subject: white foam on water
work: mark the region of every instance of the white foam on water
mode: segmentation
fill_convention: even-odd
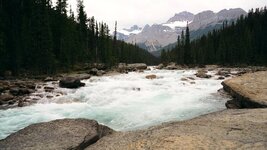
[[[163,122],[189,119],[204,114],[225,109],[225,103],[227,99],[217,94],[217,90],[221,88],[221,81],[215,79],[199,79],[194,76],[195,70],[182,70],[178,71],[155,70],[138,73],[133,72],[128,74],[123,74],[114,76],[94,77],[88,80],[84,80],[86,86],[75,90],[65,89],[56,89],[68,94],[49,100],[44,98],[37,104],[26,107],[4,110],[0,110],[0,140],[11,134],[31,124],[65,118],[82,118],[93,119],[116,130],[124,131],[127,130],[133,130],[147,127],[158,124]],[[153,74],[157,75],[157,79],[151,80],[144,78],[148,74]],[[190,81],[196,84],[192,84],[188,81],[180,81],[185,77],[193,77],[197,79]]]

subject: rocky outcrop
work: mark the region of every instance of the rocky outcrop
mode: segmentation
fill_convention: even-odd
[[[123,73],[127,73],[129,71],[136,71],[140,70],[138,71],[142,70],[140,71],[147,69],[147,65],[143,63],[128,64],[123,63],[119,63],[117,69],[118,72]]]
[[[23,98],[31,94],[31,93],[35,92],[36,81],[34,80],[0,80],[0,109],[4,109],[11,108],[18,106],[23,106],[18,104],[21,103],[21,105],[24,101],[24,99]]]
[[[134,70],[132,71],[137,70],[143,70],[147,69],[147,65],[143,63],[136,63],[134,64],[128,64],[127,67],[128,70]]]
[[[178,69],[178,66],[177,68],[176,63],[169,63],[165,68],[165,69],[170,70],[174,70]]]
[[[68,150],[66,149],[78,150],[83,149],[98,141],[101,138],[112,133],[113,130],[103,125],[99,125],[96,121],[84,119],[65,119],[61,120],[58,120],[50,122],[42,123],[31,125],[21,130],[16,133],[12,134],[5,139],[0,141],[0,149],[9,150]]]
[[[85,83],[82,83],[80,80],[80,79],[75,78],[71,77],[67,77],[65,78],[60,80],[59,85],[60,87],[64,88],[68,88],[72,89],[77,88],[84,86],[85,86]]]
[[[261,72],[249,73],[248,73],[239,77],[227,80],[223,82],[222,83],[223,86],[225,91],[229,92],[233,97],[235,102],[227,102],[232,105],[237,103],[237,107],[242,108],[266,108],[267,106],[267,71],[259,71]]]
[[[247,110],[244,109],[240,110],[227,110],[202,116],[191,120],[177,122],[167,123],[144,130],[121,133],[114,133],[103,138],[93,145],[89,146],[86,150],[109,150],[113,149],[120,150],[133,150],[154,149],[152,150],[161,149],[159,150],[168,149],[265,149],[267,145],[267,127],[266,123],[267,119],[267,109],[255,109]]]
[[[179,70],[187,68],[187,66],[183,66],[179,65],[174,62],[171,62],[167,64],[160,64],[154,68],[156,69],[160,69],[173,70]]]

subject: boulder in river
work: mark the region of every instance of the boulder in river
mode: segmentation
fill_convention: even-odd
[[[0,103],[3,103],[8,101],[14,99],[14,96],[13,96],[9,94],[2,94],[4,95],[0,95]]]
[[[44,88],[45,92],[52,92],[55,88],[54,87],[46,86]]]
[[[143,70],[147,69],[147,65],[143,63],[137,63],[133,64],[129,64],[127,65],[127,69],[130,71],[139,70]]]
[[[65,78],[61,80],[60,79],[59,86],[63,88],[68,88],[73,89],[81,87],[86,85],[84,84],[86,83],[83,83],[78,79],[70,77],[66,77],[68,78]]]
[[[15,96],[19,96],[29,94],[33,92],[35,92],[26,88],[23,88],[15,87],[10,89],[10,93]]]
[[[231,70],[229,69],[222,69],[220,70],[215,74],[218,75],[225,77],[229,77],[231,73]]]
[[[126,63],[119,63],[117,68],[118,70],[118,72],[122,72],[126,70],[127,67]]]
[[[52,77],[47,77],[44,79],[44,83],[45,82],[58,81]]]
[[[158,64],[160,65],[156,66],[156,69],[163,69],[164,68],[164,64]]]
[[[199,70],[198,71],[195,75],[200,78],[210,78],[213,76],[209,75],[208,75],[206,70],[201,70],[203,69]]]
[[[179,68],[177,66],[176,63],[172,62],[170,63],[166,66],[166,69],[171,70],[175,70]]]
[[[86,73],[83,73],[79,74],[70,74],[66,76],[68,77],[77,79],[82,80],[90,79],[91,77],[91,75]]]
[[[64,120],[59,120],[31,125],[17,132],[12,134],[5,139],[0,141],[0,149],[19,150],[30,150],[28,149],[35,150],[62,150],[71,149],[78,150],[83,149],[98,141],[101,138],[112,133],[113,130],[103,125],[99,125],[96,121],[84,119],[62,119]]]
[[[98,71],[98,69],[96,68],[94,68],[90,70],[89,73],[89,74],[93,75],[97,75]]]
[[[156,79],[158,77],[155,75],[148,75],[147,74],[146,79]]]

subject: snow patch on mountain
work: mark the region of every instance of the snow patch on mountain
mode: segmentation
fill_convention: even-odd
[[[118,32],[123,34],[126,35],[138,34],[142,32],[142,28],[141,30],[137,29],[139,30],[129,31],[122,29],[123,30],[119,30]]]
[[[118,32],[123,34],[126,35],[138,34],[142,32],[143,29],[140,27],[136,25],[133,26],[129,29],[124,28],[124,29],[118,31]]]
[[[166,26],[167,26],[173,29],[175,29],[179,27],[186,27],[188,22],[189,25],[192,21],[188,21],[186,20],[184,21],[178,21],[167,23],[161,25]]]

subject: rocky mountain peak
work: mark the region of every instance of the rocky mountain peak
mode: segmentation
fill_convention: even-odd
[[[166,22],[169,23],[179,21],[192,21],[194,18],[194,14],[191,13],[186,11],[182,11],[184,12],[177,13],[171,18]]]
[[[132,32],[136,30],[142,30],[142,28],[137,25],[134,25],[129,29],[124,28],[123,30],[130,32]]]
[[[148,24],[141,28],[136,25],[133,26],[129,29],[125,29],[117,33],[119,38],[129,43],[135,42],[141,47],[148,50],[149,52],[153,52],[158,50],[172,43],[175,43],[179,34],[184,30],[188,23],[191,34],[191,38],[196,38],[204,34],[205,34],[214,29],[218,29],[222,26],[222,22],[226,20],[230,22],[236,20],[239,16],[248,14],[244,10],[239,8],[233,9],[224,9],[217,13],[209,10],[201,12],[195,15],[192,13],[184,11],[177,13],[166,22],[165,23],[149,25]]]
[[[233,9],[228,9],[230,10],[224,9],[222,10],[217,13],[217,14],[219,18],[232,19],[238,18],[240,16],[246,14],[246,10],[245,12],[244,10],[240,8],[237,8]]]
[[[210,19],[216,17],[216,15],[213,11],[207,10],[209,11],[204,11],[195,15],[194,20],[194,22],[203,20]]]

